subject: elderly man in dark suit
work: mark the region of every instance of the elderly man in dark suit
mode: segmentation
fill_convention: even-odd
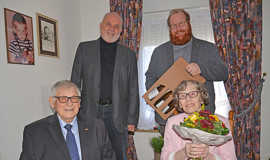
[[[133,133],[138,122],[139,108],[138,77],[136,55],[132,50],[118,43],[120,34],[122,31],[122,19],[117,13],[113,12],[111,13],[107,13],[100,24],[100,29],[101,37],[96,40],[79,43],[74,61],[71,78],[71,81],[78,85],[78,87],[82,89],[82,109],[79,113],[85,116],[90,116],[98,117],[104,120],[106,128],[108,129],[110,139],[113,147],[119,160],[126,160],[127,158],[126,151],[128,143],[128,131]]]
[[[186,70],[192,75],[199,75],[203,76],[206,80],[206,87],[208,90],[210,100],[210,104],[205,108],[213,113],[215,112],[215,97],[213,81],[223,81],[227,80],[228,76],[228,71],[226,66],[219,55],[217,48],[214,44],[203,40],[198,39],[192,36],[192,31],[190,21],[190,15],[183,9],[174,9],[170,11],[170,13],[167,22],[169,28],[170,36],[170,41],[164,43],[158,46],[154,51],[152,55],[149,67],[146,73],[146,88],[149,89],[173,64],[179,57],[183,57],[189,64],[187,65]],[[161,134],[163,134],[163,130],[166,123],[158,114],[155,114],[155,118],[157,122],[161,125]]]
[[[116,159],[107,133],[103,121],[94,118],[90,119],[83,119],[77,116],[80,106],[80,91],[74,83],[64,80],[65,81],[60,81],[55,84],[52,89],[53,96],[49,97],[50,106],[55,110],[55,114],[42,119],[28,125],[24,128],[23,145],[20,160],[112,160]]]

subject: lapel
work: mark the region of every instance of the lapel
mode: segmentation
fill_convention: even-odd
[[[51,136],[60,152],[62,152],[65,160],[70,160],[69,152],[62,132],[61,129],[59,122],[59,121],[56,114],[53,114],[55,115],[49,117],[48,121],[49,121],[48,129]]]
[[[89,149],[91,149],[89,144],[91,141],[90,137],[94,137],[93,136],[92,134],[95,132],[90,131],[90,129],[92,130],[94,129],[93,124],[94,123],[87,123],[84,118],[84,120],[79,117],[78,118],[78,127],[80,139],[80,143],[81,149],[82,160],[86,160],[87,158],[91,157],[91,153],[90,153]],[[89,120],[89,122],[92,121],[94,120]]]
[[[100,87],[101,83],[100,85],[101,77],[101,63],[100,48],[100,38],[96,40],[96,50],[92,52],[97,55],[94,57],[98,58],[96,60],[97,65],[96,63],[95,67],[96,65],[96,70],[95,83],[93,84],[98,84],[94,86],[98,87],[92,92],[96,92],[96,100],[98,101],[100,97],[99,98],[100,94]],[[90,54],[92,54],[91,52]],[[92,74],[91,72],[90,74]]]
[[[122,52],[121,49],[122,49],[120,45],[118,44],[117,43],[116,52],[114,66],[113,74],[112,83],[112,101],[114,101],[113,94],[115,90],[114,86],[115,88],[115,85],[113,84],[117,83],[118,80],[117,75],[119,75],[119,73],[118,69],[120,66],[121,62],[120,62],[122,57],[121,56]],[[119,41],[118,43],[120,43]],[[124,63],[123,61],[122,63]],[[127,61],[126,63],[128,63]]]
[[[169,46],[167,47],[169,47],[167,57],[168,57],[168,61],[167,61],[169,65],[170,66],[174,64],[174,57],[173,48],[173,44],[170,42],[168,42]]]
[[[195,62],[196,63],[197,62],[199,57],[198,54],[200,51],[197,45],[197,39],[196,38],[192,36],[192,42],[191,57],[191,62]]]

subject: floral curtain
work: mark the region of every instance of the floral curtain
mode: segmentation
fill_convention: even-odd
[[[141,35],[142,27],[142,0],[110,0],[110,11],[113,12],[117,12],[122,16],[123,22],[123,31],[120,37],[120,43],[128,47],[134,51],[135,51],[136,55],[138,55],[140,44]],[[128,160],[137,160],[137,156],[134,141],[133,136],[129,136],[128,141],[128,147],[127,154]]]
[[[229,70],[229,78],[226,82],[225,85],[232,109],[235,113],[234,127],[234,139],[237,157],[240,160],[244,160],[251,159],[260,160],[260,127],[261,106],[260,91],[260,86],[262,86],[261,73],[262,51],[261,53],[262,45],[262,0],[209,0],[210,4],[210,9],[215,41],[220,52],[220,53],[227,65]]]
[[[122,16],[123,20],[123,30],[122,34],[120,38],[120,43],[127,46],[133,50],[137,54],[138,54],[140,45],[141,34],[142,26],[142,0],[110,0],[110,11],[113,12],[117,12]]]

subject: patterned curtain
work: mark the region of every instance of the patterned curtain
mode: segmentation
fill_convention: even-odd
[[[122,16],[123,20],[123,31],[120,38],[120,43],[128,47],[134,51],[135,51],[136,55],[138,55],[140,44],[142,25],[142,0],[110,0],[110,11],[113,12],[117,12]],[[135,147],[133,136],[129,136],[128,139],[128,147],[127,154],[128,160],[137,160],[136,148]]]
[[[219,49],[220,53],[227,65],[229,70],[229,78],[226,82],[225,85],[232,109],[235,114],[234,127],[234,139],[237,157],[240,160],[246,160],[250,159],[255,160],[260,160],[260,131],[261,101],[260,96],[255,96],[260,94],[260,86],[262,86],[261,72],[262,52],[261,53],[262,45],[262,0],[209,0],[210,4],[210,9],[214,33],[215,41]]]
[[[113,12],[117,12],[122,16],[123,20],[123,30],[122,34],[120,38],[120,43],[132,49],[137,54],[138,54],[140,45],[141,34],[142,26],[142,0],[110,0],[110,11]]]

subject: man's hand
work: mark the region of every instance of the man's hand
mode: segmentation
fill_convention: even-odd
[[[201,72],[199,65],[195,63],[191,63],[186,66],[186,71],[190,73],[192,76],[199,75]]]
[[[135,131],[135,125],[128,125],[128,131],[133,132]]]

